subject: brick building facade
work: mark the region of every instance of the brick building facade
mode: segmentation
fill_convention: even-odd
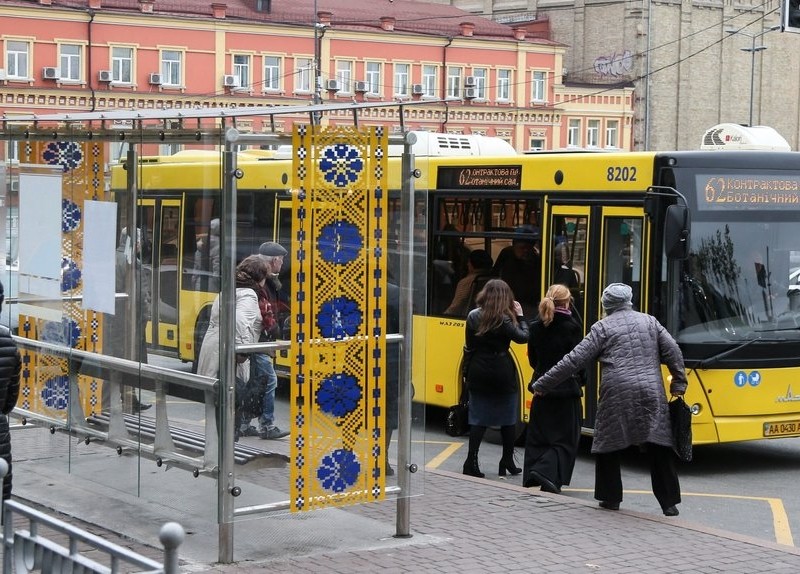
[[[356,4],[346,0],[231,0],[220,2],[173,0],[6,0],[0,6],[0,36],[3,59],[0,69],[0,108],[8,119],[16,114],[135,109],[303,105],[314,102],[443,100],[426,106],[406,108],[402,119],[406,129],[498,136],[511,142],[519,151],[573,147],[630,149],[633,120],[633,88],[618,83],[600,92],[589,87],[560,82],[566,45],[548,38],[548,34],[466,13],[456,7],[399,0]],[[295,122],[308,122],[307,116],[286,116],[274,125],[265,125],[260,118],[239,121],[238,128],[247,131],[290,131]],[[385,124],[400,130],[400,112],[394,108],[363,112],[360,120],[365,124]],[[324,115],[325,123],[353,123],[350,113]]]

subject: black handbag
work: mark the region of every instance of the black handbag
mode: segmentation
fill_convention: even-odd
[[[679,396],[673,400],[668,404],[672,428],[674,446],[674,450],[679,459],[685,462],[690,462],[692,459],[692,416],[690,408],[681,396]]]
[[[469,407],[468,404],[468,393],[466,389],[466,379],[462,375],[462,381],[460,397],[458,403],[449,407],[445,423],[445,430],[446,434],[452,437],[456,437],[464,435],[469,431],[468,414]]]
[[[460,402],[450,407],[449,406],[445,426],[445,430],[446,434],[452,437],[456,437],[461,436],[467,433],[469,429],[468,418],[468,402]]]

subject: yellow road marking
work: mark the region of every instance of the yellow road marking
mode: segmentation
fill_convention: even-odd
[[[789,523],[788,517],[781,499],[765,497],[738,495],[699,493],[688,493],[682,492],[681,496],[687,496],[761,501],[767,502],[771,510],[776,541],[780,544],[794,546],[793,537]],[[570,488],[568,487],[563,489],[564,491],[581,492],[586,492],[593,493],[594,489],[588,489]],[[633,494],[653,494],[648,490],[624,490],[624,493]]]
[[[442,452],[426,464],[426,468],[435,469],[452,455],[457,450],[465,443],[461,442],[445,442],[439,444],[444,444],[448,445]]]

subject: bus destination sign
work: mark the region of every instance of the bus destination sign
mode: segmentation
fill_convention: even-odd
[[[698,209],[703,210],[762,210],[779,209],[789,207],[800,208],[800,177],[785,175],[757,175],[750,174],[746,175],[696,175]]]
[[[521,189],[522,165],[505,165],[503,166],[471,166],[455,167],[443,166],[438,169],[438,189],[490,189],[517,190]]]

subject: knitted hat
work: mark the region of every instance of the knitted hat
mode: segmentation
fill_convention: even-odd
[[[278,243],[274,242],[264,242],[259,248],[259,254],[265,256],[287,256],[287,250]]]
[[[630,286],[622,283],[612,283],[604,289],[601,300],[603,307],[608,315],[620,309],[632,307],[632,290]]]

